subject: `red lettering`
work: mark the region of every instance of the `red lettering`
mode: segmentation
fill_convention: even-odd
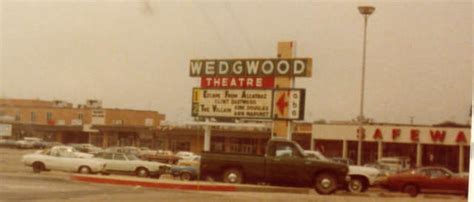
[[[357,139],[365,139],[365,129],[361,127],[357,129]]]
[[[419,141],[419,137],[420,131],[416,129],[412,129],[410,132],[410,136],[412,141],[417,142]]]
[[[466,137],[463,131],[459,131],[456,138],[456,143],[462,143],[460,142],[464,143],[467,143]]]
[[[248,88],[269,89],[274,88],[274,77],[266,76],[268,77],[201,77],[201,87],[204,88]]]
[[[392,129],[392,139],[394,140],[398,139],[401,134],[401,130],[399,129]]]
[[[446,133],[445,131],[441,131],[435,130],[437,131],[431,131],[430,129],[430,134],[433,141],[436,142],[436,141],[443,142],[445,137]]]
[[[374,133],[373,138],[374,139],[381,139],[379,140],[383,139],[383,137],[380,129],[378,128],[377,128]]]

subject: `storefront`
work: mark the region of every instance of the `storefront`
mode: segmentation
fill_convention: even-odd
[[[362,164],[374,162],[379,158],[384,157],[400,156],[409,157],[413,166],[438,165],[444,166],[456,172],[464,172],[468,171],[469,157],[470,128],[462,127],[442,127],[399,125],[379,125],[373,124],[364,126],[365,132],[362,142]],[[332,157],[340,157],[349,158],[356,162],[357,158],[357,147],[358,143],[357,132],[358,125],[352,124],[313,124],[313,135],[314,149],[322,151],[326,155]]]

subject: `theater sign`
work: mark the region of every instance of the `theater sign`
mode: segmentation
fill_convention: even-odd
[[[304,117],[304,113],[299,110],[304,110],[304,108],[300,106],[304,105],[304,89],[224,89],[202,88],[193,88],[192,105],[192,116],[197,117],[215,117],[238,118],[261,119],[269,119],[302,120]]]
[[[191,60],[190,65],[190,77],[210,77],[243,76],[247,77],[262,76],[276,76],[299,77],[311,77],[311,70],[312,58],[303,58],[283,59],[279,58],[277,59],[237,59],[215,60],[205,59],[207,60]]]

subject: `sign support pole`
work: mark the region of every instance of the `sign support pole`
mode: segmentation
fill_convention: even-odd
[[[273,124],[273,130],[275,133],[277,138],[278,137],[282,137],[291,140],[291,131],[290,129],[291,121],[283,120],[274,120],[272,126]],[[277,52],[278,54],[278,58],[292,58],[293,56],[293,42],[279,42],[278,44],[278,48]],[[284,88],[292,88],[292,84],[293,78],[288,76],[284,77],[280,76],[276,76],[275,79],[275,89]]]
[[[204,151],[210,151],[210,147],[211,133],[211,126],[209,125],[205,125],[204,128]],[[206,121],[207,122],[208,122],[207,118]]]

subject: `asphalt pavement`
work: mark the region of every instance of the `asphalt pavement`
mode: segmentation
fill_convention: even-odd
[[[242,187],[255,187],[259,189],[249,189],[241,191],[204,191],[188,190],[153,187],[149,188],[138,185],[123,185],[85,182],[81,181],[71,180],[73,174],[69,173],[50,171],[52,172],[43,172],[39,174],[33,173],[31,168],[23,165],[20,160],[22,155],[34,151],[30,150],[21,150],[0,148],[0,201],[92,201],[132,201],[136,202],[147,201],[252,201],[319,201],[323,202],[327,201],[334,202],[370,202],[374,201],[393,202],[397,201],[410,202],[436,202],[467,201],[466,197],[453,195],[426,195],[422,194],[414,199],[404,194],[387,192],[379,189],[371,189],[367,192],[362,194],[354,194],[343,191],[340,191],[333,195],[325,196],[316,194],[313,190],[309,189],[305,192],[297,193],[291,193],[275,190],[271,191],[265,190],[266,186],[245,185]],[[179,181],[175,181],[170,178],[164,178],[153,182],[180,184],[189,184]],[[141,179],[132,177],[116,176],[112,175],[105,178],[117,178],[135,180],[139,181],[143,180],[147,181],[152,179]],[[90,177],[102,177],[99,175],[90,175]],[[200,186],[205,183],[199,182]]]

